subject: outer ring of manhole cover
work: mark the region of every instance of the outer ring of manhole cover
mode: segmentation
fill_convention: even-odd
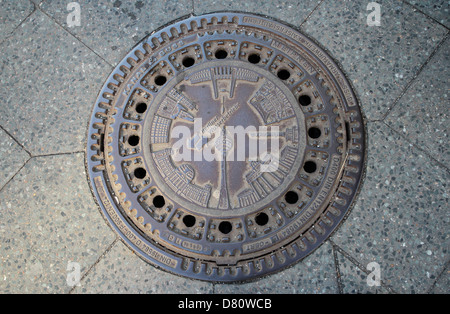
[[[93,112],[88,135],[87,164],[92,189],[106,219],[132,250],[148,262],[173,273],[197,279],[221,282],[243,281],[269,274],[292,265],[302,259],[321,245],[344,219],[359,189],[365,164],[365,134],[363,120],[357,100],[348,81],[336,64],[317,44],[289,26],[265,17],[241,13],[226,12],[193,17],[178,21],[156,32],[135,47],[112,73],[100,93]]]

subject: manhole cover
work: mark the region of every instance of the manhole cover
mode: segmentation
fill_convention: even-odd
[[[155,33],[132,50],[111,75],[100,94],[95,107],[89,130],[87,162],[91,185],[106,218],[129,246],[145,260],[170,272],[197,279],[226,282],[246,280],[268,274],[292,265],[321,245],[344,218],[360,185],[365,155],[364,127],[357,100],[344,75],[328,55],[312,41],[292,28],[267,18],[239,13],[218,13],[180,20]]]

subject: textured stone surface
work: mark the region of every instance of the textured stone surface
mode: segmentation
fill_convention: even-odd
[[[0,193],[1,233],[0,260],[1,264],[0,273],[0,291],[14,293],[18,292],[37,293],[56,293],[69,292],[71,288],[66,281],[68,273],[67,268],[69,262],[77,262],[80,266],[81,275],[94,263],[115,238],[114,234],[106,224],[92,198],[86,178],[83,163],[84,154],[73,154],[56,156],[32,158],[7,186]]]
[[[278,294],[311,294],[338,293],[335,268],[331,245],[327,241],[312,254],[302,261],[298,263],[291,268],[251,283],[234,285],[224,284],[218,284],[215,288],[215,293],[244,294],[263,294],[267,293]]]
[[[0,99],[4,100],[0,103],[0,124],[34,155],[38,155],[78,151],[83,150],[87,124],[89,120],[92,107],[98,94],[98,90],[112,69],[103,62],[93,53],[72,36],[66,32],[40,11],[36,11],[21,27],[14,35],[0,45],[0,66],[3,70],[0,80]]]
[[[381,27],[367,27],[367,1],[262,1],[258,2],[180,1],[80,1],[82,26],[69,28],[66,23],[68,0],[33,0],[38,5],[33,12],[33,2],[26,0],[1,0],[0,5],[0,135],[0,291],[28,293],[68,292],[73,290],[67,283],[69,261],[79,263],[83,280],[74,293],[185,293],[337,293],[340,287],[344,293],[426,292],[449,293],[448,135],[448,40],[427,63],[418,77],[405,89],[449,30],[433,20],[449,26],[448,1],[440,0],[421,1],[407,0],[413,7],[403,1],[377,0],[382,6]],[[317,39],[340,62],[356,88],[366,114],[371,120],[388,118],[382,122],[368,123],[369,153],[367,175],[359,199],[347,220],[333,237],[334,243],[347,254],[336,253],[340,275],[339,288],[333,251],[328,242],[302,262],[287,270],[252,283],[237,285],[217,285],[189,280],[158,270],[144,262],[119,241],[101,216],[89,190],[84,171],[84,154],[74,152],[83,150],[86,128],[97,93],[112,69],[108,64],[115,64],[143,37],[156,28],[178,17],[194,12],[198,14],[220,10],[236,10],[267,14],[299,27],[318,4],[322,3],[302,25],[303,31]],[[380,264],[383,287],[367,287],[365,267],[372,260]],[[53,156],[31,158],[4,130],[34,155],[57,154]],[[394,105],[394,101],[404,92],[403,97]]]
[[[333,241],[362,264],[366,265],[373,261],[380,264],[383,281],[395,291],[403,293],[414,293],[425,292],[437,277],[448,259],[450,242],[448,231],[450,216],[448,209],[449,187],[448,188],[449,172],[433,162],[425,155],[406,142],[398,135],[393,132],[382,122],[369,124],[369,146],[366,177],[362,190],[355,207],[347,220],[333,237]]]
[[[35,278],[27,280],[26,273],[29,268],[29,261],[35,260],[30,243],[29,220],[27,217],[22,217],[16,213],[12,203],[8,203],[6,199],[7,191],[13,191],[8,188],[1,191],[0,194],[2,200],[0,203],[0,290],[3,293],[26,293],[30,290],[25,286]],[[20,194],[11,196],[11,201],[16,201],[15,197],[24,197]]]
[[[442,274],[431,291],[431,293],[438,294],[450,294],[450,271],[447,267],[446,271],[445,269]]]
[[[69,12],[67,9],[67,1],[63,0],[56,0],[54,1],[46,1],[41,4],[42,10],[49,14],[61,25],[68,31],[73,34],[106,60],[112,64],[117,64],[129,51],[136,43],[140,41],[148,34],[157,28],[169,22],[178,18],[192,13],[192,1],[186,0],[142,1],[106,0],[94,1],[85,0],[79,1],[81,12],[81,26],[68,27],[67,22],[67,16]]]
[[[388,115],[386,122],[397,131],[406,136],[408,140],[422,148],[439,161],[446,165],[450,165],[450,152],[448,148],[450,129],[450,117],[449,113],[450,95],[448,87],[448,82],[450,71],[450,40],[447,39],[430,61],[426,68],[416,79],[398,103]]]
[[[29,14],[33,12],[35,6],[28,0],[0,0],[0,43],[10,36],[15,29],[20,25]]]
[[[340,275],[340,281],[342,285],[342,293],[347,294],[388,294],[389,292],[386,288],[382,287],[380,281],[380,286],[375,285],[370,287],[368,284],[368,275],[366,271],[361,270],[358,266],[354,264],[343,255],[338,252],[338,260]],[[375,276],[371,275],[370,279],[375,280]],[[383,280],[383,279],[380,275],[380,279]]]
[[[355,87],[365,114],[371,120],[381,119],[388,110],[393,102],[399,95],[430,55],[448,30],[427,18],[419,12],[415,12],[412,7],[400,1],[389,0],[377,1],[381,6],[381,26],[367,26],[367,16],[372,11],[367,11],[367,1],[336,1],[326,0],[321,5],[309,18],[302,28],[305,32],[319,41],[340,63]]]
[[[426,14],[430,16],[450,28],[450,2],[447,0],[408,0],[408,2],[413,5]]]
[[[110,251],[106,253],[103,259],[96,265],[85,279],[81,282],[81,286],[75,289],[75,293],[102,293],[100,294],[109,293],[156,294],[169,293],[178,294],[182,293],[199,294],[203,294],[212,293],[214,284],[187,279],[167,273],[149,265],[128,249],[121,241],[117,241]]]
[[[9,136],[5,131],[0,128],[0,191],[3,187],[13,176],[22,166],[29,158],[28,153]]]
[[[222,11],[239,11],[255,13],[269,16],[280,19],[295,26],[300,26],[301,24],[320,2],[320,0],[308,0],[300,1],[296,0],[270,1],[245,1],[247,2],[229,0],[225,1],[204,1],[194,0],[194,13],[197,15],[213,12]]]

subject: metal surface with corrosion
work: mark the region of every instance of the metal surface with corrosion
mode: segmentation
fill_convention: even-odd
[[[88,134],[87,165],[91,186],[105,217],[114,229],[137,254],[150,263],[173,273],[192,278],[218,282],[245,281],[281,270],[301,260],[323,243],[344,219],[360,187],[365,161],[365,136],[363,120],[357,100],[347,79],[331,57],[315,43],[293,28],[269,18],[241,13],[226,12],[193,17],[178,21],[152,34],[134,48],[112,73],[100,93],[94,109]]]

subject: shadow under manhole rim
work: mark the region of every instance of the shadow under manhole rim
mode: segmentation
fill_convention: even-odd
[[[88,131],[87,164],[90,183],[104,216],[129,247],[146,261],[172,273],[195,279],[217,282],[240,282],[262,277],[293,265],[318,248],[340,224],[348,212],[360,187],[365,164],[365,133],[362,115],[351,85],[331,57],[313,41],[293,28],[269,18],[245,13],[221,12],[179,20],[151,35],[135,47],[116,68],[106,82],[96,102]]]

